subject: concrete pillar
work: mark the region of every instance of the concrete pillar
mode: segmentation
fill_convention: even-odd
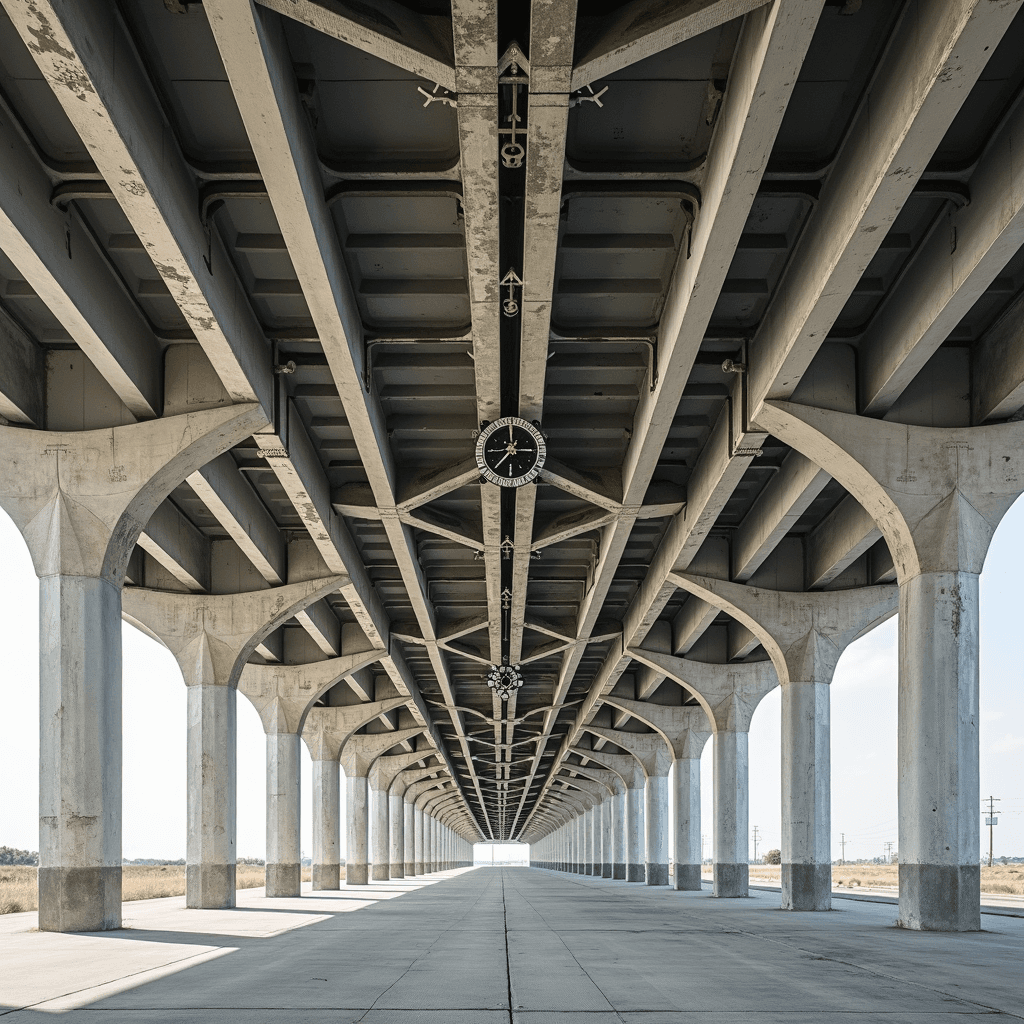
[[[674,819],[673,849],[674,871],[674,886],[677,890],[700,891],[702,864],[700,766],[700,758],[679,758],[673,762],[672,788]]]
[[[789,682],[782,686],[782,877],[782,909],[823,911],[831,908],[830,724],[830,684],[826,682]]]
[[[414,877],[417,873],[416,858],[416,843],[417,837],[415,804],[403,798],[404,822],[404,855],[405,859],[404,872],[405,877]]]
[[[748,832],[749,821],[748,735],[746,731],[719,730],[714,737],[714,896],[720,897],[748,896],[749,860]]]
[[[646,878],[644,803],[644,789],[629,787],[626,793],[626,880],[630,882],[645,882]]]
[[[922,930],[963,931],[980,930],[980,845],[979,708],[979,575],[971,572],[935,572],[916,575],[900,586],[899,645],[900,680],[898,741],[900,826],[899,837],[900,926]]]
[[[346,885],[367,885],[369,880],[368,856],[369,806],[369,794],[368,779],[364,776],[346,775],[346,811],[347,833]]]
[[[341,835],[340,812],[340,763],[335,759],[312,761],[312,860],[311,877],[313,890],[338,890],[340,886],[340,845]]]
[[[71,432],[38,431],[0,425],[0,502],[24,537],[40,582],[40,748],[39,929],[45,931],[87,931],[121,927],[121,591],[128,562],[139,535],[171,490],[197,469],[267,422],[258,405],[241,405],[105,429]]]
[[[38,874],[39,928],[43,931],[90,931],[121,927],[121,603],[119,586],[99,578],[56,574],[40,576],[40,864]]]
[[[581,817],[581,825],[583,836],[583,852],[582,875],[593,875],[593,808],[585,811]]]
[[[649,775],[645,785],[645,835],[646,885],[669,885],[668,861],[668,778],[662,775]]]
[[[605,798],[602,804],[601,821],[601,876],[609,879],[613,877],[614,862],[613,845],[612,837],[613,833],[613,822],[615,810],[616,795],[612,794]]]
[[[389,843],[390,878],[405,878],[405,825],[404,798],[402,794],[396,793],[392,790],[388,793],[389,807],[389,826],[390,830]]]
[[[390,846],[389,801],[387,791],[369,787],[371,806],[370,810],[372,845],[372,862],[370,878],[375,881],[384,881],[390,878]]]
[[[236,900],[236,690],[229,686],[199,684],[187,687],[187,810],[186,907],[221,909],[234,907]]]
[[[267,766],[266,839],[266,896],[271,897],[301,896],[300,832],[300,736],[295,733],[271,733],[266,736]]]
[[[621,792],[617,792],[614,797],[614,809],[612,819],[612,859],[613,871],[612,878],[618,880],[625,880],[627,872],[626,865],[627,850],[626,845],[627,819],[627,794],[624,787]]]
[[[592,808],[589,813],[591,817],[591,840],[592,860],[590,874],[600,878],[602,874],[602,821],[603,799]]]
[[[426,872],[425,853],[425,827],[424,814],[422,808],[416,804],[414,811],[415,825],[415,875],[422,875]]]

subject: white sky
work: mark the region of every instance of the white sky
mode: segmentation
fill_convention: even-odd
[[[897,629],[895,617],[851,647],[841,659],[832,688],[832,784],[833,858],[840,857],[839,835],[845,832],[847,859],[882,855],[886,841],[897,841],[896,785]],[[123,856],[177,859],[185,855],[185,688],[174,660],[162,646],[124,624]],[[1024,632],[1021,582],[1024,578],[1024,502],[1018,500],[996,534],[981,581],[981,791],[1001,798],[995,837],[995,855],[1024,855]],[[0,510],[0,645],[6,666],[0,683],[6,727],[0,750],[0,845],[38,849],[38,587],[24,543],[6,515]],[[750,735],[750,824],[759,828],[758,854],[780,846],[780,691],[774,690],[754,714]],[[238,855],[263,857],[265,850],[264,734],[257,713],[241,694],[238,699]],[[710,741],[702,759],[703,828],[710,857],[712,769]],[[310,852],[310,761],[302,746],[302,850]],[[987,855],[988,829],[982,828],[982,842]]]

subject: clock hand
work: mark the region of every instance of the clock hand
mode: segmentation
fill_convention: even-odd
[[[496,463],[494,468],[496,469],[513,453],[509,452],[506,452],[502,459]]]

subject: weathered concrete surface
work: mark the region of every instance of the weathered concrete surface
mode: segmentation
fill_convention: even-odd
[[[188,911],[182,898],[124,905],[127,930],[97,937],[33,933],[34,914],[0,918],[0,1007],[22,1008],[6,1018],[18,1024],[61,1010],[66,1023],[159,1024],[452,1024],[789,1024],[794,1021],[955,1024],[984,1012],[992,1022],[1019,1020],[1019,965],[1024,955],[1024,919],[986,917],[986,933],[922,935],[890,927],[897,913],[893,905],[842,900],[840,911],[818,915],[779,914],[779,894],[754,891],[748,901],[715,901],[707,891],[687,893],[527,869],[479,869],[426,880],[391,881],[350,890],[268,901],[256,890],[240,891],[238,911]],[[430,970],[434,964],[458,964],[458,970]]]

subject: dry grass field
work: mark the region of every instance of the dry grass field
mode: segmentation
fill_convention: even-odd
[[[143,865],[124,865],[122,879],[123,901],[131,901],[181,895],[185,894],[185,867],[180,865],[155,866]],[[0,866],[0,914],[15,913],[37,909],[36,867],[27,866]],[[238,865],[236,871],[236,887],[240,889],[262,887],[265,879],[263,865]],[[303,881],[310,881],[310,868],[303,868]]]
[[[874,887],[898,889],[898,865],[864,864],[852,864],[843,866],[833,865],[832,871],[833,885],[852,888],[863,887]],[[1024,895],[1024,864],[982,866],[982,892],[990,894],[1005,894]],[[781,882],[779,866],[751,865],[750,870],[750,879],[752,883],[760,882],[769,884]]]

